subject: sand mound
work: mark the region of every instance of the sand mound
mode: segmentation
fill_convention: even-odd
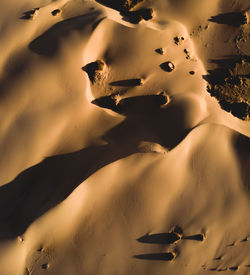
[[[174,275],[211,274],[215,272],[244,275],[250,273],[249,172],[250,163],[249,80],[249,4],[243,0],[230,2],[225,0],[208,1],[184,0],[169,1],[131,0],[77,0],[39,1],[35,4],[28,1],[4,0],[1,4],[0,31],[1,58],[0,63],[0,157],[0,275],[38,274],[75,275],[81,274],[116,275],[169,274]]]

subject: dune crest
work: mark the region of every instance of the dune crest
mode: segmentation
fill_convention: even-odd
[[[210,274],[217,272],[250,274],[250,250],[249,195],[250,186],[249,57],[249,8],[246,0],[233,1],[159,0],[79,0],[39,1],[35,4],[28,1],[3,0],[0,21],[1,58],[0,63],[0,168],[0,275],[38,274],[77,274],[120,275],[169,274],[173,275]]]

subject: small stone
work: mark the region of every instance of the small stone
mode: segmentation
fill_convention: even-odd
[[[174,37],[174,41],[176,45],[179,45],[180,41],[180,38],[178,37]]]
[[[49,268],[49,264],[47,263],[43,264],[42,264],[41,268],[45,270]]]
[[[56,9],[54,10],[50,13],[54,16],[56,16],[60,14],[61,13],[61,9]]]
[[[22,236],[18,236],[18,241],[22,243],[23,241],[24,243],[24,238]]]
[[[163,69],[165,71],[170,72],[174,70],[175,68],[174,64],[170,61],[166,61],[168,62],[165,62],[160,65],[161,69]]]
[[[163,48],[159,48],[155,49],[155,52],[162,55],[164,54]]]

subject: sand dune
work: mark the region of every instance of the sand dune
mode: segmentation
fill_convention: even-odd
[[[158,274],[181,275],[204,274],[250,274],[250,246],[249,199],[250,181],[249,64],[249,1],[145,0],[87,0],[29,1],[3,0],[1,4],[0,31],[1,58],[0,63],[0,184],[0,275],[39,274],[137,275]]]

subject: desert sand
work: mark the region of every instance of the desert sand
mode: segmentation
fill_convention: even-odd
[[[250,6],[247,0],[59,0],[2,0],[0,14],[0,118],[0,275],[37,275],[44,274],[67,275],[185,275],[230,274],[245,275],[250,274],[250,92],[250,23]]]

